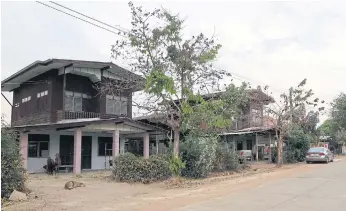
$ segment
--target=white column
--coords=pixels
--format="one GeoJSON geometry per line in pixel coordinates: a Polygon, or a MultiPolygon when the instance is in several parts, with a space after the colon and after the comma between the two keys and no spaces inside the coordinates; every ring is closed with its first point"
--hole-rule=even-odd
{"type": "Polygon", "coordinates": [[[256,150],[256,161],[258,161],[258,138],[257,133],[255,133],[255,137],[256,145],[255,144],[256,148],[255,147],[256,150]]]}
{"type": "Polygon", "coordinates": [[[157,134],[156,137],[156,153],[158,156],[159,152],[159,141],[157,137],[157,134]]]}
{"type": "Polygon", "coordinates": [[[120,141],[120,154],[126,153],[125,152],[125,138],[121,138],[120,141]]]}
{"type": "Polygon", "coordinates": [[[271,146],[272,142],[271,137],[271,132],[269,132],[269,160],[268,158],[269,162],[270,164],[271,162],[272,157],[271,159],[272,156],[272,151],[271,146]]]}
{"type": "Polygon", "coordinates": [[[119,130],[114,130],[113,133],[113,159],[115,159],[119,154],[119,130]]]}
{"type": "Polygon", "coordinates": [[[149,158],[149,133],[145,133],[143,139],[143,150],[144,152],[143,151],[144,158],[149,158]]]}
{"type": "Polygon", "coordinates": [[[81,172],[81,146],[82,132],[81,128],[77,128],[74,132],[74,163],[73,170],[74,174],[80,174],[81,172]]]}
{"type": "Polygon", "coordinates": [[[27,169],[28,152],[28,134],[26,133],[21,132],[20,135],[20,152],[23,162],[23,167],[26,171],[27,169]]]}

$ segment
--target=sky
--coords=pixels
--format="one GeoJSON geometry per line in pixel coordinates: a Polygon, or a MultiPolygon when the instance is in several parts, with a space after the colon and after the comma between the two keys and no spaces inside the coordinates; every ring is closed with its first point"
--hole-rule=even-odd
{"type": "MultiPolygon", "coordinates": [[[[209,36],[215,35],[222,48],[214,65],[233,73],[235,82],[239,83],[243,80],[250,82],[253,87],[269,85],[269,91],[277,100],[281,93],[287,91],[289,87],[298,85],[303,79],[307,77],[307,87],[312,89],[317,97],[329,103],[341,92],[346,92],[346,23],[346,3],[341,1],[316,2],[248,1],[237,2],[215,1],[185,1],[134,1],[135,5],[140,5],[149,10],[162,6],[171,12],[179,14],[185,21],[184,36],[190,36],[201,32],[209,36]]],[[[33,2],[1,2],[1,81],[34,61],[53,58],[101,61],[111,61],[111,47],[120,37],[32,1],[33,2]]],[[[130,29],[131,14],[126,1],[102,2],[82,2],[57,2],[66,6],[110,24],[130,29]]],[[[6,114],[6,120],[10,121],[10,105],[1,97],[1,112],[6,114]]],[[[9,92],[4,94],[12,103],[12,96],[9,92]]],[[[321,115],[320,120],[325,120],[328,115],[321,115]]],[[[120,64],[126,67],[126,61],[120,64]]]]}

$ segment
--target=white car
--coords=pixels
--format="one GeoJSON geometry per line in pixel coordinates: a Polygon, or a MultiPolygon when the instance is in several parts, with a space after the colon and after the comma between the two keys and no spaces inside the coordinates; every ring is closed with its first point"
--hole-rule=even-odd
{"type": "Polygon", "coordinates": [[[334,158],[334,154],[328,149],[323,147],[312,147],[314,148],[310,148],[306,154],[306,161],[307,163],[318,162],[324,162],[326,163],[333,162],[334,158]]]}

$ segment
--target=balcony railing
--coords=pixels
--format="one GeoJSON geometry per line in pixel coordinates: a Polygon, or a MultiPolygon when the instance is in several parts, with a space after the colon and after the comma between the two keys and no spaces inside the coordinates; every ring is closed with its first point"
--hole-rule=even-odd
{"type": "Polygon", "coordinates": [[[100,114],[99,113],[89,112],[84,112],[76,111],[78,112],[70,111],[58,111],[57,114],[57,121],[65,120],[78,119],[83,119],[96,118],[100,118],[100,114]]]}

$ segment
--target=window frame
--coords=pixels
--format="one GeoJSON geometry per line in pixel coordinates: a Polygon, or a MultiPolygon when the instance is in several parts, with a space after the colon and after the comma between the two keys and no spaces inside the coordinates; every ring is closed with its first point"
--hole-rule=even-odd
{"type": "Polygon", "coordinates": [[[98,149],[97,152],[97,156],[101,157],[108,156],[113,156],[113,138],[111,137],[98,137],[98,141],[97,145],[98,149]],[[106,146],[110,145],[111,148],[106,147],[106,152],[103,147],[104,154],[99,152],[101,148],[100,146],[101,142],[103,144],[106,144],[106,146]],[[107,152],[108,151],[111,153],[107,154],[107,152]],[[108,138],[109,140],[109,141],[107,140],[108,138]]]}
{"type": "Polygon", "coordinates": [[[69,110],[66,109],[66,101],[65,99],[65,104],[64,106],[65,110],[69,111],[74,112],[83,112],[83,99],[90,99],[92,98],[91,95],[85,94],[85,93],[69,91],[66,90],[64,96],[66,100],[66,97],[72,97],[72,110],[69,109],[69,110]],[[77,111],[76,107],[76,103],[75,101],[76,99],[80,100],[80,110],[78,109],[77,111]]]}
{"type": "Polygon", "coordinates": [[[46,158],[49,156],[50,148],[50,135],[44,134],[29,134],[28,137],[28,158],[46,158]],[[48,153],[47,156],[42,156],[42,152],[41,145],[43,143],[47,143],[47,149],[46,149],[48,153]],[[34,145],[35,143],[36,147],[36,156],[33,156],[30,152],[30,144],[34,145]],[[32,139],[34,140],[29,140],[32,139]],[[35,140],[36,139],[38,140],[35,140]],[[40,140],[41,139],[43,140],[40,140]]]}
{"type": "Polygon", "coordinates": [[[128,98],[126,97],[116,96],[110,95],[106,95],[106,113],[109,114],[120,116],[127,116],[128,114],[128,98]],[[109,106],[108,108],[109,102],[109,101],[113,101],[112,104],[112,112],[109,112],[109,106]],[[125,110],[123,110],[124,108],[122,107],[125,107],[125,110]],[[123,112],[124,111],[126,112],[123,112]]]}
{"type": "Polygon", "coordinates": [[[48,90],[43,90],[45,91],[39,92],[37,94],[37,99],[47,96],[48,96],[48,90]]]}

